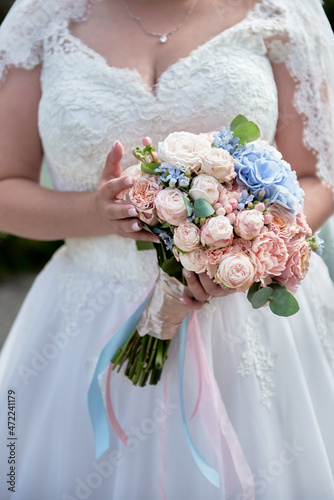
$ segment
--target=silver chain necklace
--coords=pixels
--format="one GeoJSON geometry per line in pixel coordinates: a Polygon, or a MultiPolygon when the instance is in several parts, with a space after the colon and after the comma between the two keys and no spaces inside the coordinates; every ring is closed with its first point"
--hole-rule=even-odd
{"type": "Polygon", "coordinates": [[[140,24],[144,31],[149,34],[155,36],[159,37],[161,43],[166,43],[169,36],[173,34],[184,26],[188,20],[191,15],[194,8],[198,0],[193,0],[184,18],[176,27],[169,31],[165,33],[159,33],[148,30],[142,20],[133,13],[125,2],[125,0],[119,0],[126,10],[130,17],[140,24]]]}

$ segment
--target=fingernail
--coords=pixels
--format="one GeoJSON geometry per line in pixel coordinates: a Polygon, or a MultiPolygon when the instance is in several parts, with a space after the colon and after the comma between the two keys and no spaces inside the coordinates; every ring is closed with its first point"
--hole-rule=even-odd
{"type": "Polygon", "coordinates": [[[124,179],[124,184],[129,186],[132,185],[133,185],[133,179],[130,177],[128,177],[124,179]]]}
{"type": "Polygon", "coordinates": [[[160,245],[161,241],[159,238],[157,238],[155,239],[154,240],[155,243],[159,243],[160,245]]]}
{"type": "Polygon", "coordinates": [[[113,146],[114,149],[119,143],[119,142],[120,141],[116,140],[113,146]]]}
{"type": "Polygon", "coordinates": [[[137,216],[137,212],[135,208],[130,208],[128,211],[128,215],[133,216],[137,216]]]}
{"type": "Polygon", "coordinates": [[[191,276],[191,272],[185,269],[184,268],[183,273],[186,278],[189,278],[191,276]]]}
{"type": "Polygon", "coordinates": [[[132,228],[134,231],[138,231],[142,229],[140,228],[139,224],[136,222],[132,224],[132,228]]]}
{"type": "Polygon", "coordinates": [[[182,297],[179,299],[181,303],[182,302],[184,304],[188,303],[187,302],[185,298],[183,297],[182,297]]]}

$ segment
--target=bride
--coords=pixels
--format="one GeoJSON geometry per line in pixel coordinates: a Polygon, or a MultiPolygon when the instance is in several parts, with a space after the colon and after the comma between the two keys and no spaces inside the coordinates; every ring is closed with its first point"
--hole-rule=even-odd
{"type": "Polygon", "coordinates": [[[120,177],[121,170],[133,163],[131,151],[147,135],[157,144],[171,132],[184,130],[196,133],[219,129],[240,113],[259,124],[263,139],[275,144],[297,173],[305,194],[305,215],[315,232],[333,212],[334,156],[334,49],[333,35],[318,0],[168,0],[17,0],[0,29],[0,231],[41,240],[65,239],[65,243],[35,280],[1,352],[0,381],[0,486],[1,498],[24,500],[122,499],[137,500],[221,499],[309,500],[334,498],[334,432],[334,287],[322,258],[312,255],[309,273],[297,292],[300,311],[291,318],[274,317],[267,308],[253,311],[244,293],[227,294],[204,275],[187,274],[186,278],[194,299],[182,298],[190,310],[196,309],[200,330],[188,336],[184,377],[185,408],[190,433],[203,462],[188,445],[182,422],[177,377],[178,337],[174,337],[161,382],[156,386],[134,387],[122,373],[114,373],[106,389],[106,372],[99,375],[99,385],[105,397],[107,389],[118,421],[128,438],[126,447],[110,427],[109,448],[96,458],[94,436],[88,411],[87,394],[100,351],[146,296],[158,275],[154,251],[137,252],[135,240],[155,241],[156,237],[144,231],[132,205],[116,202],[116,195],[133,183],[131,176],[120,177]],[[39,172],[44,155],[53,179],[54,191],[39,186],[39,172]],[[205,463],[219,473],[219,486],[209,480],[205,463]],[[203,388],[196,416],[190,418],[197,400],[202,372],[203,388]],[[199,375],[196,370],[196,347],[200,358],[199,375]]]}

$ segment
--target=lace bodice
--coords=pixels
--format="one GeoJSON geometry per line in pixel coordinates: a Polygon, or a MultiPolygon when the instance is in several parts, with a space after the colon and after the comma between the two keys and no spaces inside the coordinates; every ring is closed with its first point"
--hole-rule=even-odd
{"type": "Polygon", "coordinates": [[[39,129],[55,187],[62,190],[91,190],[96,188],[104,165],[106,156],[115,140],[121,140],[125,150],[124,166],[128,166],[135,161],[131,153],[133,147],[140,143],[143,136],[150,135],[155,143],[174,131],[185,130],[196,133],[218,129],[221,125],[230,123],[235,115],[242,113],[259,124],[265,139],[273,141],[277,116],[277,91],[261,34],[252,34],[245,19],[239,24],[218,35],[196,49],[188,56],[176,62],[163,73],[153,92],[143,83],[139,74],[134,70],[110,67],[102,57],[70,34],[66,21],[59,23],[51,37],[45,42],[42,72],[42,97],[39,109],[39,129]]]}

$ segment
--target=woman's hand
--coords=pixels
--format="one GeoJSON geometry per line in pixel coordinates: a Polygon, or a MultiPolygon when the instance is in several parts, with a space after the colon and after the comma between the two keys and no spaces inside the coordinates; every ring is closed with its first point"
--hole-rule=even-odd
{"type": "Polygon", "coordinates": [[[189,289],[194,297],[194,298],[184,295],[180,300],[191,309],[199,309],[209,300],[213,297],[223,297],[235,293],[236,291],[232,289],[224,289],[220,286],[214,283],[212,279],[205,273],[196,274],[196,273],[185,270],[183,270],[183,274],[187,282],[189,289]]]}
{"type": "Polygon", "coordinates": [[[120,236],[137,240],[143,240],[161,243],[158,237],[142,229],[143,225],[141,221],[137,218],[138,213],[132,204],[117,199],[117,195],[123,191],[132,187],[134,182],[131,177],[121,177],[122,171],[121,164],[121,160],[123,156],[123,148],[120,142],[117,141],[108,156],[106,162],[95,196],[95,205],[98,217],[103,226],[109,230],[110,234],[116,234],[120,236]]]}

